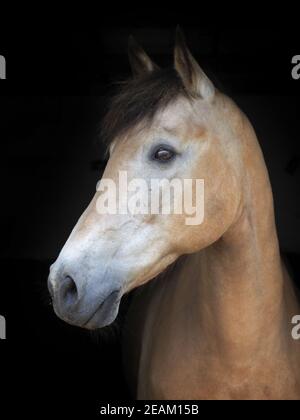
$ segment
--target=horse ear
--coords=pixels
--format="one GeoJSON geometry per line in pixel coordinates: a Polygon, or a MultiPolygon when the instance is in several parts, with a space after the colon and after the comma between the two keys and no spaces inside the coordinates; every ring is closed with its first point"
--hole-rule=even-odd
{"type": "Polygon", "coordinates": [[[212,99],[215,93],[215,89],[214,86],[203,71],[189,50],[186,44],[184,35],[182,31],[178,25],[176,31],[176,35],[174,64],[177,71],[186,89],[191,95],[196,97],[200,97],[204,99],[212,99]]]}
{"type": "Polygon", "coordinates": [[[138,76],[145,73],[149,73],[159,68],[150,58],[137,42],[131,34],[128,41],[128,54],[131,67],[134,76],[138,76]]]}

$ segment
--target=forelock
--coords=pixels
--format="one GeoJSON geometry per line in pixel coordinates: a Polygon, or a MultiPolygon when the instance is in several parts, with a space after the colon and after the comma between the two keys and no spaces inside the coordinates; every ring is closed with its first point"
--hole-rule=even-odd
{"type": "Polygon", "coordinates": [[[155,71],[138,78],[130,79],[122,83],[118,93],[112,97],[109,103],[108,111],[102,121],[100,133],[101,140],[108,146],[113,141],[123,136],[129,131],[140,124],[144,124],[145,128],[150,127],[156,115],[181,96],[188,97],[182,82],[175,69],[164,69],[155,71]]]}

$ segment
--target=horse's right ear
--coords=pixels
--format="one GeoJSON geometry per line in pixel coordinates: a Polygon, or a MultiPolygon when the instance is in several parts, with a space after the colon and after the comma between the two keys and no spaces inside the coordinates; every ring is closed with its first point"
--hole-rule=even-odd
{"type": "Polygon", "coordinates": [[[139,76],[146,73],[150,73],[155,70],[159,68],[150,58],[146,53],[140,46],[131,34],[128,41],[128,54],[131,67],[134,76],[139,76]]]}

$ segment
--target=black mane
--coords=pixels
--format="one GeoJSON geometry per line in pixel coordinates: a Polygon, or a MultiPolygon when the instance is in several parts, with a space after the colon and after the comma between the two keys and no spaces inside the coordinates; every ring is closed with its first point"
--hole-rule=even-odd
{"type": "Polygon", "coordinates": [[[130,130],[142,122],[147,126],[151,125],[153,119],[157,112],[162,110],[171,102],[175,100],[180,96],[188,96],[181,80],[175,69],[165,69],[161,70],[157,70],[153,72],[134,79],[130,79],[122,83],[120,91],[110,100],[108,111],[102,122],[100,135],[105,144],[108,145],[118,137],[125,134],[130,130]]]}

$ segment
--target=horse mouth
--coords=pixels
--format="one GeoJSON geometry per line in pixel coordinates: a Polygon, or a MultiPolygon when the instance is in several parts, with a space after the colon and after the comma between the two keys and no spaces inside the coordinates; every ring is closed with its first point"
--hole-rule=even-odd
{"type": "Polygon", "coordinates": [[[92,330],[102,328],[111,324],[116,318],[118,314],[118,311],[121,299],[119,290],[112,292],[97,308],[84,324],[81,327],[92,330]]]}

